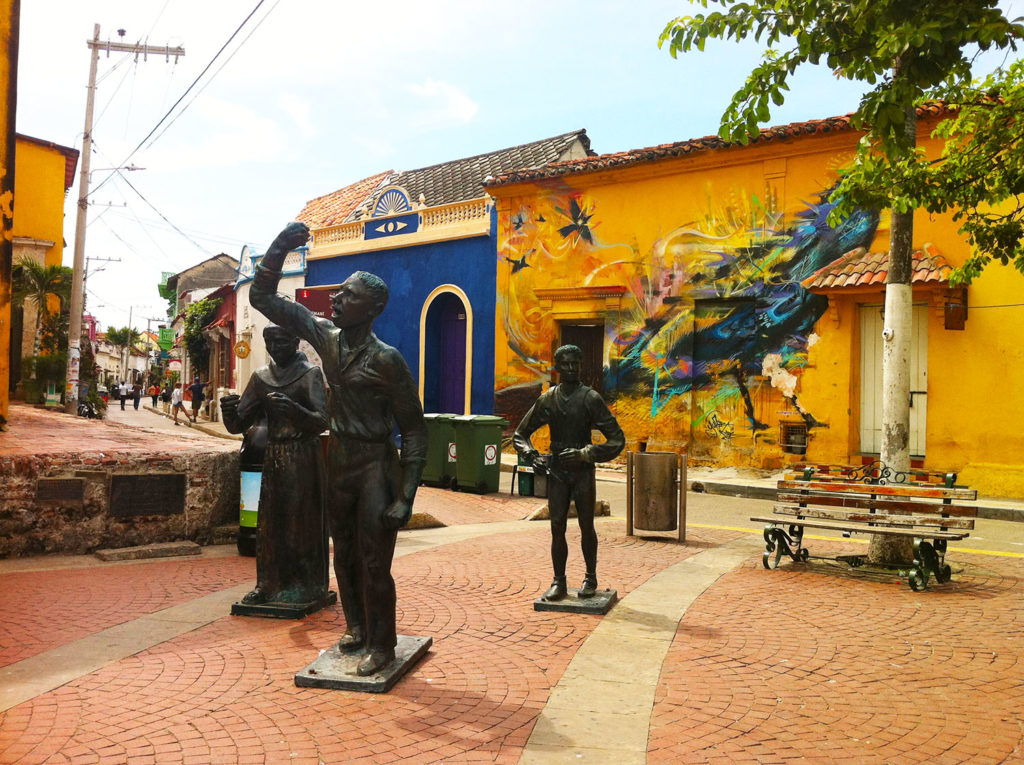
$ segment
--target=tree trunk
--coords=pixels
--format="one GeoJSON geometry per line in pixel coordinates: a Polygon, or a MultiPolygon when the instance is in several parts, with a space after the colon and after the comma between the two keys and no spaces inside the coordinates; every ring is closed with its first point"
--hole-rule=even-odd
{"type": "MultiPolygon", "coordinates": [[[[906,472],[910,467],[909,442],[910,418],[910,369],[912,334],[912,293],[913,211],[899,213],[893,209],[891,218],[889,263],[885,296],[882,371],[883,378],[882,409],[882,430],[881,461],[893,471],[906,472]]],[[[908,538],[873,535],[870,542],[869,559],[872,563],[903,564],[913,561],[912,541],[908,538]]],[[[910,106],[907,115],[907,137],[916,138],[916,110],[910,106]]]]}

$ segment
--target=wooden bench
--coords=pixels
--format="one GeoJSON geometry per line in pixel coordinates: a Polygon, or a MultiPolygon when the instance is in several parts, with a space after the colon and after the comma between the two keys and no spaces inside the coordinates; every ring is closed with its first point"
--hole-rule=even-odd
{"type": "MultiPolygon", "coordinates": [[[[925,589],[931,576],[941,583],[949,581],[951,572],[944,559],[948,542],[965,539],[973,528],[978,509],[952,502],[975,501],[977,492],[968,488],[924,483],[875,483],[829,476],[820,481],[813,476],[806,480],[783,480],[778,483],[778,500],[772,516],[754,516],[751,520],[765,523],[763,564],[766,569],[775,569],[785,554],[797,563],[811,558],[803,544],[804,528],[814,528],[842,532],[847,538],[853,533],[880,534],[913,539],[914,560],[908,576],[909,586],[916,591],[925,589]]],[[[845,556],[838,558],[855,567],[866,563],[866,556],[845,556]]]]}

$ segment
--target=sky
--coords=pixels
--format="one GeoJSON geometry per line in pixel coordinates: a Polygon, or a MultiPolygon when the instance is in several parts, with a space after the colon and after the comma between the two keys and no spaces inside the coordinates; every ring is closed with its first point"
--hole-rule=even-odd
{"type": "MultiPolygon", "coordinates": [[[[81,150],[89,65],[88,40],[99,23],[101,39],[186,48],[179,61],[101,53],[98,70],[86,253],[88,259],[86,310],[98,318],[102,329],[131,325],[143,330],[165,320],[166,304],[156,291],[162,272],[176,273],[222,251],[237,258],[244,243],[261,252],[309,200],[385,170],[409,170],[585,128],[596,152],[604,154],[716,134],[722,112],[761,54],[758,45],[716,42],[675,60],[656,43],[669,20],[696,12],[685,0],[591,0],[587,4],[524,0],[515,3],[403,0],[360,4],[324,0],[25,0],[21,4],[17,132],[81,150]],[[128,165],[145,169],[112,174],[109,169],[128,165]]],[[[836,79],[826,68],[799,71],[785,104],[773,110],[771,125],[853,112],[864,86],[836,79]]],[[[65,204],[65,265],[72,266],[78,177],[65,204]]],[[[1024,12],[1024,0],[1007,0],[1003,5],[1015,16],[1024,12]]],[[[1001,53],[980,64],[990,69],[1004,60],[1001,53]]]]}

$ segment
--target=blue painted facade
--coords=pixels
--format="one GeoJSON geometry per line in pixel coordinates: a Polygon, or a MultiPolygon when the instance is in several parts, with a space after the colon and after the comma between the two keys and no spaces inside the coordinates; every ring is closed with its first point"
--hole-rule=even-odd
{"type": "MultiPolygon", "coordinates": [[[[388,284],[390,295],[388,306],[375,322],[374,331],[381,340],[397,348],[406,360],[414,376],[418,376],[420,324],[425,301],[435,289],[446,284],[456,285],[468,296],[473,317],[471,407],[472,414],[492,414],[494,405],[495,329],[497,265],[497,216],[493,209],[490,214],[490,231],[487,235],[307,261],[306,286],[338,285],[355,271],[364,270],[378,275],[388,284]]],[[[426,379],[424,386],[428,401],[432,382],[426,379]]],[[[437,347],[428,336],[426,348],[437,347]]]]}

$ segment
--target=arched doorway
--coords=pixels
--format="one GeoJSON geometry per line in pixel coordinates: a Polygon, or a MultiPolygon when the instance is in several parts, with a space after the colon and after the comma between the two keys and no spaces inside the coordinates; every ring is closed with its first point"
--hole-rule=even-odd
{"type": "Polygon", "coordinates": [[[428,300],[421,326],[422,349],[420,378],[424,410],[430,412],[461,414],[468,413],[468,374],[470,354],[469,344],[471,317],[463,296],[440,287],[428,300]]]}

